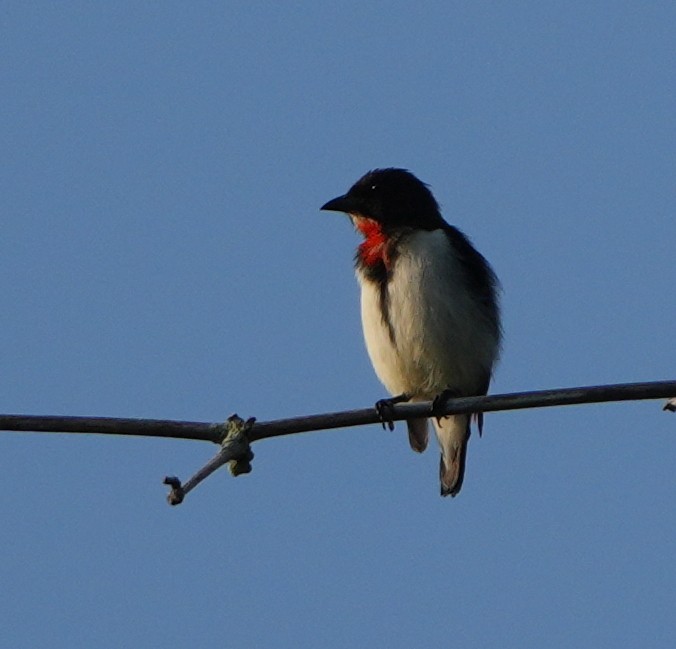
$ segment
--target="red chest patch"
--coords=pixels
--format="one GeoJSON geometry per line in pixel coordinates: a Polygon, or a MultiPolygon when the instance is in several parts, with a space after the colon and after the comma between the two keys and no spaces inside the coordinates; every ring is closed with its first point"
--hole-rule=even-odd
{"type": "Polygon", "coordinates": [[[363,263],[368,266],[376,266],[381,260],[388,269],[390,264],[387,250],[388,236],[382,231],[380,223],[373,220],[362,217],[354,217],[354,223],[356,228],[363,234],[365,239],[358,247],[359,256],[363,263]]]}

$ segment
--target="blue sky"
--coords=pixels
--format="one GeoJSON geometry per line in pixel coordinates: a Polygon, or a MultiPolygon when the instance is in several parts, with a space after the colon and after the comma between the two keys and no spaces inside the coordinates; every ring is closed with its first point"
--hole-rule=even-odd
{"type": "MultiPolygon", "coordinates": [[[[363,348],[351,258],[358,239],[344,217],[317,209],[371,167],[406,166],[431,185],[447,219],[465,231],[493,264],[504,285],[505,347],[492,392],[676,378],[674,339],[675,170],[674,4],[665,2],[441,2],[413,3],[123,2],[6,2],[0,14],[1,219],[0,412],[222,420],[233,412],[263,420],[367,406],[384,395],[363,348]]],[[[471,439],[464,492],[453,500],[438,497],[436,448],[419,457],[409,451],[402,425],[391,434],[376,427],[307,434],[259,443],[252,474],[234,480],[222,470],[175,509],[165,505],[164,474],[186,477],[216,450],[205,443],[116,437],[1,433],[0,627],[6,647],[362,647],[462,646],[467,647],[674,646],[676,580],[676,416],[661,412],[659,401],[490,414],[483,439],[471,439]]]]}

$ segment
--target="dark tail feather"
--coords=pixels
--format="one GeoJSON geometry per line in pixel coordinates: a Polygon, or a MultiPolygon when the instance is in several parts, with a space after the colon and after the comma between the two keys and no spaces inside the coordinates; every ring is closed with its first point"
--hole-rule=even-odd
{"type": "Polygon", "coordinates": [[[428,441],[428,428],[427,419],[423,418],[421,419],[413,419],[407,420],[409,442],[412,449],[416,452],[421,453],[426,449],[428,441]]]}
{"type": "Polygon", "coordinates": [[[483,412],[479,412],[474,414],[477,425],[480,438],[481,437],[483,432],[484,417],[484,413],[483,412]]]}

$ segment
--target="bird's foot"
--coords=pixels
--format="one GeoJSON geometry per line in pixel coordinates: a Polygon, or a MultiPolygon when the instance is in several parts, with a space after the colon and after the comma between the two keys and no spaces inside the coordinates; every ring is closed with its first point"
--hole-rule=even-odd
{"type": "Polygon", "coordinates": [[[394,430],[394,422],[393,417],[394,413],[393,408],[396,404],[409,401],[411,397],[405,393],[397,396],[376,401],[375,408],[384,429],[394,430]]]}
{"type": "Polygon", "coordinates": [[[432,404],[432,416],[436,419],[438,424],[440,424],[440,419],[445,416],[444,411],[444,407],[449,399],[461,397],[459,390],[449,388],[444,390],[433,399],[432,404]]]}

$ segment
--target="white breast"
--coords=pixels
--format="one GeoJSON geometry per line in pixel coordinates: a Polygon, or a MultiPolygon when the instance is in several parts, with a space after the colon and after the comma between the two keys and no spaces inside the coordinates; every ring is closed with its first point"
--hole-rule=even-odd
{"type": "Polygon", "coordinates": [[[361,302],[362,322],[367,349],[377,375],[392,395],[406,393],[418,399],[430,399],[450,387],[462,394],[476,394],[497,357],[498,342],[483,310],[469,292],[461,263],[453,253],[447,235],[441,230],[412,232],[401,244],[387,288],[391,335],[382,313],[379,286],[358,272],[358,278],[362,287],[361,302]]]}

